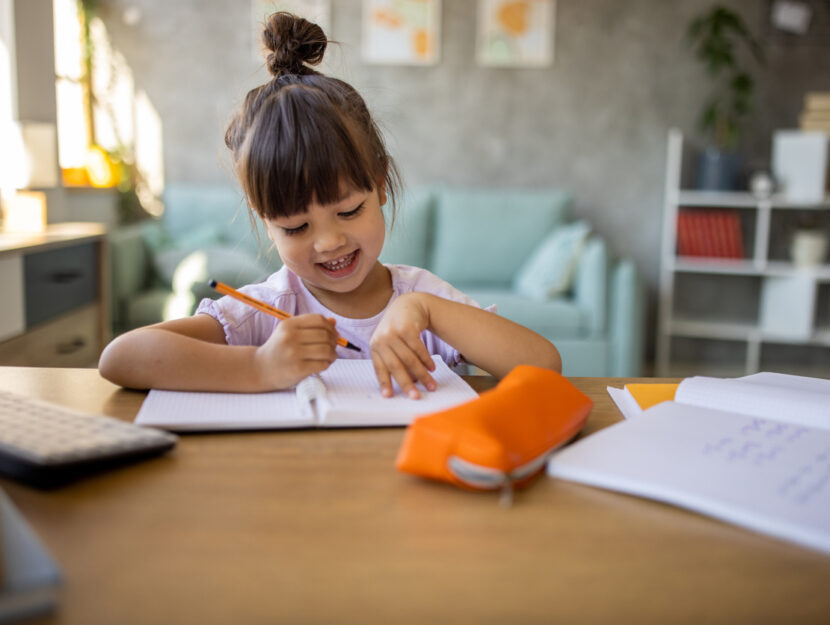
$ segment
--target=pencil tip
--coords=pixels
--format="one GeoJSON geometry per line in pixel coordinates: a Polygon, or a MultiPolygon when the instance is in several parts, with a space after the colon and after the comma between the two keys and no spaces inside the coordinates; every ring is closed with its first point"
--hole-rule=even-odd
{"type": "Polygon", "coordinates": [[[346,348],[351,349],[355,351],[361,352],[362,351],[361,349],[350,342],[347,342],[346,347],[346,348]]]}
{"type": "Polygon", "coordinates": [[[217,284],[217,281],[213,279],[210,279],[208,283],[211,288],[216,288],[217,284]]]}

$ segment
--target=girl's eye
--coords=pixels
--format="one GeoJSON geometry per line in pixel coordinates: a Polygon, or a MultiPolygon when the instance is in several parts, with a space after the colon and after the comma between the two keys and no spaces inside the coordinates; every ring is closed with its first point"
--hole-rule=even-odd
{"type": "Polygon", "coordinates": [[[291,228],[281,228],[285,234],[290,236],[299,234],[307,229],[308,224],[305,223],[297,227],[291,228]]]}
{"type": "Polygon", "coordinates": [[[349,218],[357,216],[361,212],[364,207],[363,202],[358,207],[352,210],[345,212],[338,213],[338,216],[345,218],[349,218]]]}

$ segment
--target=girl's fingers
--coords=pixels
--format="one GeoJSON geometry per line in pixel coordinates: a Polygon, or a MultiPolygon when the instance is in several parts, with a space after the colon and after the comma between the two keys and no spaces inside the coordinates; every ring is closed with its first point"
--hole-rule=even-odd
{"type": "Polygon", "coordinates": [[[299,341],[303,344],[334,344],[336,341],[336,334],[325,330],[321,328],[311,328],[307,329],[304,329],[298,333],[299,341]]]}
{"type": "Polygon", "coordinates": [[[395,355],[386,363],[392,376],[398,384],[405,395],[412,399],[419,399],[421,395],[413,379],[401,360],[395,355]]]}
{"type": "Polygon", "coordinates": [[[384,396],[391,396],[392,390],[390,376],[397,382],[404,394],[413,399],[417,399],[422,396],[415,382],[419,382],[430,391],[434,390],[438,386],[420,359],[405,343],[401,342],[394,346],[386,346],[373,352],[373,360],[376,360],[376,373],[382,366],[382,372],[378,377],[381,387],[381,391],[384,396]]]}
{"type": "Polygon", "coordinates": [[[388,370],[383,360],[377,352],[373,351],[371,355],[376,377],[379,384],[381,395],[384,397],[391,397],[393,393],[393,388],[391,378],[388,370]]]}
{"type": "MultiPolygon", "coordinates": [[[[420,335],[413,341],[407,341],[406,346],[420,362],[423,367],[428,371],[432,371],[435,369],[435,365],[430,354],[425,345],[420,339],[420,335]]],[[[424,382],[424,378],[421,375],[417,376],[420,381],[424,382]]],[[[434,390],[434,389],[425,384],[429,390],[434,390]]],[[[427,373],[427,377],[431,380],[432,378],[427,373]]]]}
{"type": "Polygon", "coordinates": [[[426,347],[418,335],[412,340],[408,340],[404,339],[391,345],[391,349],[393,350],[408,372],[409,376],[414,380],[420,382],[427,390],[432,391],[438,387],[429,372],[435,370],[435,365],[426,347]]]}
{"type": "Polygon", "coordinates": [[[333,346],[326,343],[319,343],[315,344],[305,345],[303,348],[303,360],[325,361],[329,364],[336,359],[336,352],[333,346]]]}

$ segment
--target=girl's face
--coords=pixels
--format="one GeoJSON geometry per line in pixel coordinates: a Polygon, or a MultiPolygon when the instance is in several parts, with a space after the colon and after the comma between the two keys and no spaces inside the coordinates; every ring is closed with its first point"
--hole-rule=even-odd
{"type": "Polygon", "coordinates": [[[284,264],[303,281],[312,293],[349,293],[359,288],[376,266],[385,239],[385,224],[381,208],[386,200],[385,186],[381,185],[369,192],[349,190],[339,202],[323,205],[314,200],[304,214],[265,220],[269,238],[273,241],[284,264]]]}

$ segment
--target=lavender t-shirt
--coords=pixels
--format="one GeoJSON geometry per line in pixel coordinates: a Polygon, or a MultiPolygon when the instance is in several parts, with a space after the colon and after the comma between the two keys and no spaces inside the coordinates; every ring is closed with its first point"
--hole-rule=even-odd
{"type": "MultiPolygon", "coordinates": [[[[285,267],[273,274],[264,282],[245,286],[238,290],[293,315],[312,313],[335,319],[338,334],[360,348],[360,352],[337,346],[337,358],[364,359],[370,357],[369,342],[375,330],[392,301],[401,295],[411,292],[426,292],[446,299],[480,308],[475,301],[427,270],[404,265],[386,265],[391,274],[393,293],[385,309],[371,318],[357,319],[340,316],[327,309],[311,294],[300,279],[285,267]]],[[[228,345],[260,345],[266,342],[274,330],[278,320],[228,296],[216,300],[203,299],[195,313],[205,313],[216,319],[223,327],[228,345]]],[[[429,331],[424,331],[421,337],[430,354],[438,355],[453,368],[464,361],[458,351],[429,331]]]]}

